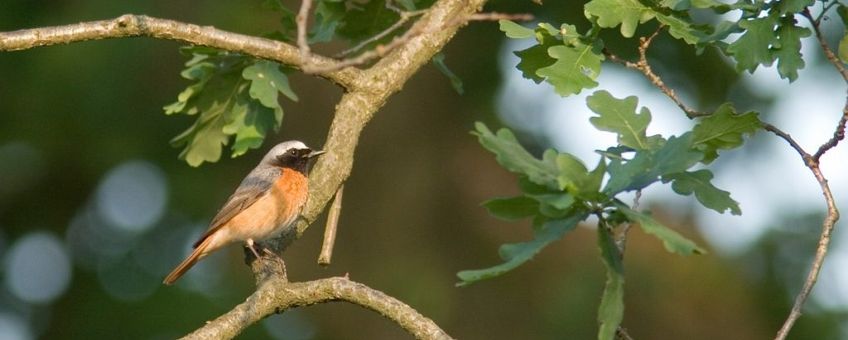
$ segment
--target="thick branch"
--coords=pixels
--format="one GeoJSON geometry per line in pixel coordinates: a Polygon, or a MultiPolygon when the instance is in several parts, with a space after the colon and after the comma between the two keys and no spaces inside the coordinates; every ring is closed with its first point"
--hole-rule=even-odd
{"type": "Polygon", "coordinates": [[[248,326],[274,313],[280,313],[292,308],[336,301],[346,301],[373,310],[394,322],[419,339],[447,339],[451,338],[431,320],[423,316],[406,304],[383,293],[342,277],[335,277],[307,282],[290,283],[282,279],[267,280],[244,302],[225,314],[208,323],[201,328],[188,335],[183,339],[212,339],[233,338],[248,326]]]}
{"type": "Polygon", "coordinates": [[[403,85],[420,67],[428,62],[454,35],[461,25],[446,25],[458,17],[467,16],[478,10],[487,0],[439,0],[430,9],[411,29],[429,32],[410,39],[407,43],[391,52],[369,69],[363,71],[363,76],[355,83],[354,90],[345,94],[337,105],[335,114],[324,149],[329,151],[318,160],[310,177],[310,199],[303,214],[305,220],[298,224],[298,236],[303,233],[331,199],[339,187],[349,177],[353,162],[353,156],[361,131],[377,110],[381,108],[390,96],[400,90],[403,85]],[[438,31],[434,28],[445,28],[438,31]]]}
{"type": "MultiPolygon", "coordinates": [[[[0,33],[0,51],[8,51],[23,50],[38,47],[92,40],[141,36],[180,41],[191,44],[211,47],[276,61],[290,66],[299,67],[304,64],[297,48],[283,42],[220,30],[210,26],[202,26],[141,15],[127,14],[111,20],[94,21],[68,25],[28,29],[0,33]]],[[[344,68],[316,74],[349,89],[361,72],[354,68],[344,68]]],[[[311,65],[329,66],[338,62],[325,57],[310,56],[307,63],[311,65]]]]}
{"type": "MultiPolygon", "coordinates": [[[[487,0],[439,0],[411,28],[425,33],[412,38],[403,45],[392,51],[370,68],[359,74],[337,105],[334,117],[323,149],[328,151],[316,163],[310,175],[310,197],[297,228],[266,245],[279,253],[303,233],[318,216],[350,174],[353,166],[354,154],[361,132],[374,115],[386,102],[391,95],[399,91],[415,72],[445,46],[462,25],[456,23],[456,18],[464,18],[478,11],[487,0]]],[[[251,302],[255,303],[267,293],[264,285],[245,302],[224,316],[207,324],[204,328],[217,327],[230,327],[231,320],[250,320],[239,324],[239,330],[274,311],[267,309],[256,311],[249,308],[251,302]]],[[[408,320],[408,314],[390,317],[400,324],[417,324],[419,318],[408,320]]],[[[273,272],[262,265],[273,261],[260,261],[259,266],[253,266],[254,273],[273,272]]],[[[275,311],[281,311],[291,306],[279,305],[275,311]]],[[[431,333],[415,331],[416,336],[431,333]]],[[[435,338],[442,337],[443,333],[433,333],[435,338]]]]}

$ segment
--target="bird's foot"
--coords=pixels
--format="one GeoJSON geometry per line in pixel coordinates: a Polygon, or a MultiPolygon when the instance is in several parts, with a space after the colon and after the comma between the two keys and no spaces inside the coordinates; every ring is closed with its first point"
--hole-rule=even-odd
{"type": "MultiPolygon", "coordinates": [[[[247,245],[247,246],[257,259],[261,258],[260,257],[260,256],[256,249],[255,248],[255,242],[252,240],[254,239],[249,239],[246,241],[247,245]]],[[[267,252],[268,251],[266,248],[262,248],[267,252]]]]}

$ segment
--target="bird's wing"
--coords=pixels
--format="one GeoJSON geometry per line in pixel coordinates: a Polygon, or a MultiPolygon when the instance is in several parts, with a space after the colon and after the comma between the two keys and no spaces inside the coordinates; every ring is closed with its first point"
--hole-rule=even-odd
{"type": "Polygon", "coordinates": [[[208,229],[193,246],[196,247],[227,222],[254,203],[271,189],[276,179],[279,175],[279,169],[255,169],[242,181],[236,191],[231,195],[223,206],[212,220],[208,229]]]}

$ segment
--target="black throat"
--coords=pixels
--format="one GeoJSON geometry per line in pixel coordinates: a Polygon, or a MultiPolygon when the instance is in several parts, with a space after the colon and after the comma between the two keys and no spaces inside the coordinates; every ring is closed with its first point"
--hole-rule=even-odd
{"type": "Polygon", "coordinates": [[[305,175],[308,173],[311,159],[309,156],[311,149],[294,149],[276,157],[276,161],[277,165],[283,168],[288,168],[299,172],[305,175]]]}

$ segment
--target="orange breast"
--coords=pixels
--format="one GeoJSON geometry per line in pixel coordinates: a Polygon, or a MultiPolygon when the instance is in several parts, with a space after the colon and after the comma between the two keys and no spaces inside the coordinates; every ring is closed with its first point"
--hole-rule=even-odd
{"type": "Polygon", "coordinates": [[[281,175],[274,185],[271,194],[276,196],[285,203],[280,206],[281,218],[279,222],[284,225],[290,224],[296,220],[306,202],[308,195],[308,180],[304,174],[295,170],[284,168],[281,175]]]}
{"type": "Polygon", "coordinates": [[[281,175],[268,192],[251,205],[228,221],[226,225],[232,239],[246,240],[250,239],[259,240],[269,238],[276,235],[297,219],[306,201],[308,193],[308,180],[302,173],[289,169],[283,169],[281,175]]]}

